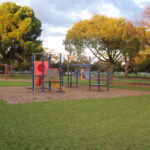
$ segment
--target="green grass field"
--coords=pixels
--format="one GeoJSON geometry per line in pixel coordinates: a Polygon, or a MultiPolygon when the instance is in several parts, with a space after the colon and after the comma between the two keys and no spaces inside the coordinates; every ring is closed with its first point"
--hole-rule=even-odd
{"type": "MultiPolygon", "coordinates": [[[[129,79],[128,79],[122,79],[118,80],[115,80],[112,85],[110,85],[111,88],[115,88],[126,89],[133,90],[146,91],[150,91],[150,87],[149,86],[145,87],[146,86],[142,86],[138,85],[140,86],[129,85],[129,84],[127,85],[126,83],[143,83],[150,84],[150,81],[146,80],[129,79]],[[121,84],[118,84],[119,83],[121,84]]],[[[0,81],[0,87],[15,86],[32,86],[32,85],[31,81],[0,81]]],[[[79,80],[79,86],[82,85],[88,86],[88,80],[79,80]]],[[[45,85],[47,86],[47,82],[45,85]]],[[[97,82],[92,82],[95,83],[97,82]]]]}
{"type": "Polygon", "coordinates": [[[134,86],[124,85],[112,85],[109,87],[114,88],[123,89],[132,90],[145,91],[150,91],[150,87],[134,86]]]}
{"type": "MultiPolygon", "coordinates": [[[[63,150],[133,150],[150,150],[150,100],[150,96],[140,96],[138,97],[131,97],[87,100],[69,101],[38,102],[26,104],[12,104],[14,105],[6,104],[4,101],[0,100],[0,150],[63,150]]],[[[0,81],[0,87],[9,86],[31,86],[31,81],[0,81]]],[[[112,84],[111,88],[118,88],[134,90],[150,91],[150,87],[132,86],[125,84],[112,84]]],[[[139,81],[139,80],[128,79],[124,80],[122,79],[114,82],[115,83],[139,83],[139,81]]],[[[80,85],[88,85],[88,80],[79,80],[80,85]]],[[[141,80],[140,83],[150,83],[146,80],[141,80]]]]}
{"type": "Polygon", "coordinates": [[[0,87],[4,87],[15,86],[31,86],[32,83],[29,81],[30,82],[24,81],[0,81],[0,87]]]}
{"type": "MultiPolygon", "coordinates": [[[[12,74],[11,77],[11,79],[32,79],[32,75],[30,74],[12,74]]],[[[0,78],[4,78],[6,77],[2,74],[0,74],[0,78]]]]}
{"type": "Polygon", "coordinates": [[[144,79],[146,80],[142,79],[132,79],[128,78],[126,79],[117,79],[112,82],[115,83],[147,83],[145,84],[149,83],[150,85],[150,80],[146,79],[148,80],[144,79]]]}
{"type": "Polygon", "coordinates": [[[40,102],[21,104],[7,104],[0,100],[0,149],[5,150],[74,150],[149,150],[150,148],[150,96],[142,96],[140,97],[131,97],[119,98],[103,99],[89,100],[67,101],[40,102]]]}

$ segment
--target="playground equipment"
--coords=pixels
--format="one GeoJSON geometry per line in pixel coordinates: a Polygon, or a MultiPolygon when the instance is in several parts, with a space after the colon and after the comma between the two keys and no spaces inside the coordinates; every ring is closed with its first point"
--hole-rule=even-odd
{"type": "Polygon", "coordinates": [[[97,72],[97,80],[96,78],[97,82],[96,83],[92,83],[91,68],[92,68],[91,61],[91,57],[89,57],[89,90],[91,90],[92,86],[96,86],[97,87],[97,91],[100,91],[101,86],[102,87],[106,87],[108,92],[109,90],[109,86],[110,82],[109,84],[110,78],[110,74],[107,70],[105,73],[105,80],[106,81],[102,80],[102,72],[100,72],[100,65],[98,66],[99,68],[97,72]]]}
{"type": "MultiPolygon", "coordinates": [[[[35,61],[35,76],[36,74],[35,80],[35,84],[36,86],[40,86],[42,83],[42,61],[35,61]]],[[[46,75],[46,71],[47,71],[49,63],[48,65],[48,61],[44,61],[44,77],[46,75]]]]}
{"type": "Polygon", "coordinates": [[[78,75],[80,79],[89,79],[89,67],[88,69],[89,65],[90,64],[72,64],[72,66],[76,66],[74,67],[78,68],[78,75]]]}
{"type": "Polygon", "coordinates": [[[4,77],[7,79],[10,77],[12,69],[14,68],[14,66],[6,64],[0,64],[0,66],[4,67],[4,77]]]}
{"type": "Polygon", "coordinates": [[[90,70],[89,79],[89,90],[91,90],[93,86],[96,86],[97,87],[97,91],[100,91],[101,86],[102,87],[106,87],[108,92],[109,90],[109,81],[110,77],[109,72],[105,72],[103,73],[99,71],[98,71],[96,75],[97,77],[96,82],[95,80],[93,84],[92,81],[91,71],[90,70]]]}
{"type": "Polygon", "coordinates": [[[89,64],[71,64],[69,63],[69,59],[68,57],[67,72],[67,79],[65,82],[63,78],[62,63],[62,56],[60,53],[59,62],[59,68],[52,68],[51,59],[51,55],[48,56],[48,60],[46,61],[44,58],[44,53],[42,53],[41,55],[40,53],[42,60],[40,61],[36,61],[36,55],[38,54],[32,54],[32,90],[35,91],[36,87],[37,86],[41,86],[41,91],[44,92],[45,88],[45,82],[48,82],[49,91],[51,91],[52,86],[57,89],[61,92],[67,90],[62,86],[66,83],[67,83],[67,87],[73,87],[74,84],[77,88],[78,86],[78,82],[79,76],[81,76],[88,80],[89,91],[90,90],[91,90],[93,86],[97,87],[97,91],[100,91],[101,87],[106,87],[108,92],[109,90],[109,72],[105,72],[104,75],[105,76],[101,76],[104,74],[101,72],[100,71],[100,65],[98,65],[99,69],[96,71],[95,72],[95,77],[93,81],[92,76],[92,70],[91,68],[96,65],[95,64],[91,64],[91,58],[89,58],[89,64]],[[75,67],[75,72],[74,74],[72,70],[70,70],[70,66],[75,67]]]}
{"type": "Polygon", "coordinates": [[[89,90],[91,90],[93,86],[97,87],[97,91],[100,91],[101,86],[102,87],[106,87],[108,92],[109,90],[110,73],[107,71],[104,72],[100,71],[100,65],[91,64],[91,57],[89,57],[89,64],[78,64],[78,61],[77,64],[71,64],[69,63],[69,59],[68,57],[67,74],[67,82],[63,82],[63,83],[67,83],[68,87],[73,87],[73,84],[75,84],[77,88],[78,86],[78,82],[79,78],[82,79],[87,79],[88,81],[89,90]],[[92,69],[90,69],[94,66],[97,66],[99,68],[96,72],[95,70],[95,76],[94,81],[93,83],[92,69]],[[70,71],[70,66],[75,67],[75,71],[76,70],[74,74],[73,73],[71,69],[70,71]],[[73,78],[73,74],[74,76],[76,78],[73,78]]]}
{"type": "Polygon", "coordinates": [[[109,71],[106,71],[105,74],[105,80],[106,81],[102,80],[102,72],[100,72],[100,65],[98,65],[98,69],[99,68],[97,72],[97,80],[96,78],[97,82],[96,83],[92,83],[91,68],[92,68],[91,61],[91,57],[89,57],[89,68],[88,66],[89,70],[89,90],[93,89],[92,88],[92,86],[93,86],[97,87],[97,91],[100,91],[101,87],[106,87],[108,92],[109,90],[109,86],[110,82],[109,84],[110,79],[110,75],[109,71]]]}
{"type": "Polygon", "coordinates": [[[72,64],[70,65],[70,59],[68,56],[67,65],[67,81],[64,81],[64,77],[63,80],[63,84],[67,83],[67,87],[73,87],[75,83],[76,88],[77,86],[78,88],[78,75],[79,71],[78,67],[75,68],[75,72],[73,74],[73,72],[70,68],[70,66],[73,66],[72,64]]]}
{"type": "Polygon", "coordinates": [[[62,75],[63,77],[62,70],[62,57],[60,53],[59,64],[59,68],[51,68],[51,55],[48,56],[48,61],[45,61],[44,58],[44,53],[42,53],[41,55],[40,53],[42,60],[40,61],[36,61],[36,55],[38,54],[32,54],[32,89],[35,93],[36,86],[41,86],[41,91],[44,92],[45,88],[45,84],[43,83],[48,82],[49,84],[48,83],[49,87],[49,91],[51,91],[51,88],[53,84],[54,88],[59,89],[60,92],[65,91],[65,88],[61,87],[63,86],[62,81],[62,75]]]}

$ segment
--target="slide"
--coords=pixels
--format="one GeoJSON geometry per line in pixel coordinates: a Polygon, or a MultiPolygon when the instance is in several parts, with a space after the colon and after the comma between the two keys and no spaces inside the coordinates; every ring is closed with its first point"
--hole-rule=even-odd
{"type": "MultiPolygon", "coordinates": [[[[53,83],[54,88],[59,89],[60,89],[60,84],[58,83],[53,83]]],[[[62,91],[66,92],[67,91],[66,88],[62,87],[62,91]]]]}
{"type": "Polygon", "coordinates": [[[36,76],[36,80],[35,78],[36,81],[35,82],[36,86],[40,86],[42,83],[42,77],[40,76],[36,76]]]}
{"type": "Polygon", "coordinates": [[[84,73],[83,76],[84,78],[89,79],[89,73],[84,73]]]}

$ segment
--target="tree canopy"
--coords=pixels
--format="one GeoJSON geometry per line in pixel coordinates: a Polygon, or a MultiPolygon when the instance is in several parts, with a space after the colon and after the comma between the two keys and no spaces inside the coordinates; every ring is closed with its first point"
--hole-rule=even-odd
{"type": "Polygon", "coordinates": [[[37,19],[35,15],[33,10],[29,7],[16,5],[15,3],[9,2],[5,2],[0,5],[0,58],[1,62],[10,64],[14,65],[18,65],[21,64],[26,65],[30,59],[31,58],[30,54],[33,52],[42,52],[42,48],[41,41],[37,39],[40,35],[42,30],[41,29],[41,23],[39,19],[37,19]]]}
{"type": "Polygon", "coordinates": [[[112,56],[111,60],[113,63],[117,57],[110,55],[108,49],[112,52],[116,53],[116,52],[118,49],[120,43],[121,33],[123,32],[123,28],[120,25],[124,23],[124,19],[120,18],[119,20],[114,18],[110,18],[105,16],[98,15],[94,15],[90,20],[84,20],[74,24],[70,30],[68,30],[65,41],[66,50],[72,53],[82,53],[86,48],[90,49],[94,56],[98,58],[99,59],[103,59],[104,61],[108,61],[109,58],[107,57],[112,56]],[[116,50],[115,52],[112,50],[116,50]],[[106,55],[103,54],[106,53],[106,55]]]}
{"type": "Polygon", "coordinates": [[[91,19],[87,20],[83,20],[76,23],[68,30],[64,43],[67,51],[71,53],[78,54],[78,55],[82,53],[87,49],[89,49],[93,54],[99,60],[106,62],[109,62],[110,66],[110,71],[112,75],[114,63],[115,64],[125,56],[126,58],[135,55],[139,51],[141,47],[141,43],[138,30],[131,22],[127,22],[124,18],[114,18],[101,15],[94,15],[91,19]]]}

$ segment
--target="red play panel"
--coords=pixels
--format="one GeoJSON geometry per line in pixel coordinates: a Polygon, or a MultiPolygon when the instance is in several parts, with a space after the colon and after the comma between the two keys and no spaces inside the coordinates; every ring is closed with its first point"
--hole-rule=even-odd
{"type": "MultiPolygon", "coordinates": [[[[40,75],[41,77],[42,73],[42,61],[35,61],[35,75],[40,75]]],[[[49,66],[48,61],[44,61],[44,75],[46,75],[46,70],[47,72],[48,66],[49,66]]]]}

